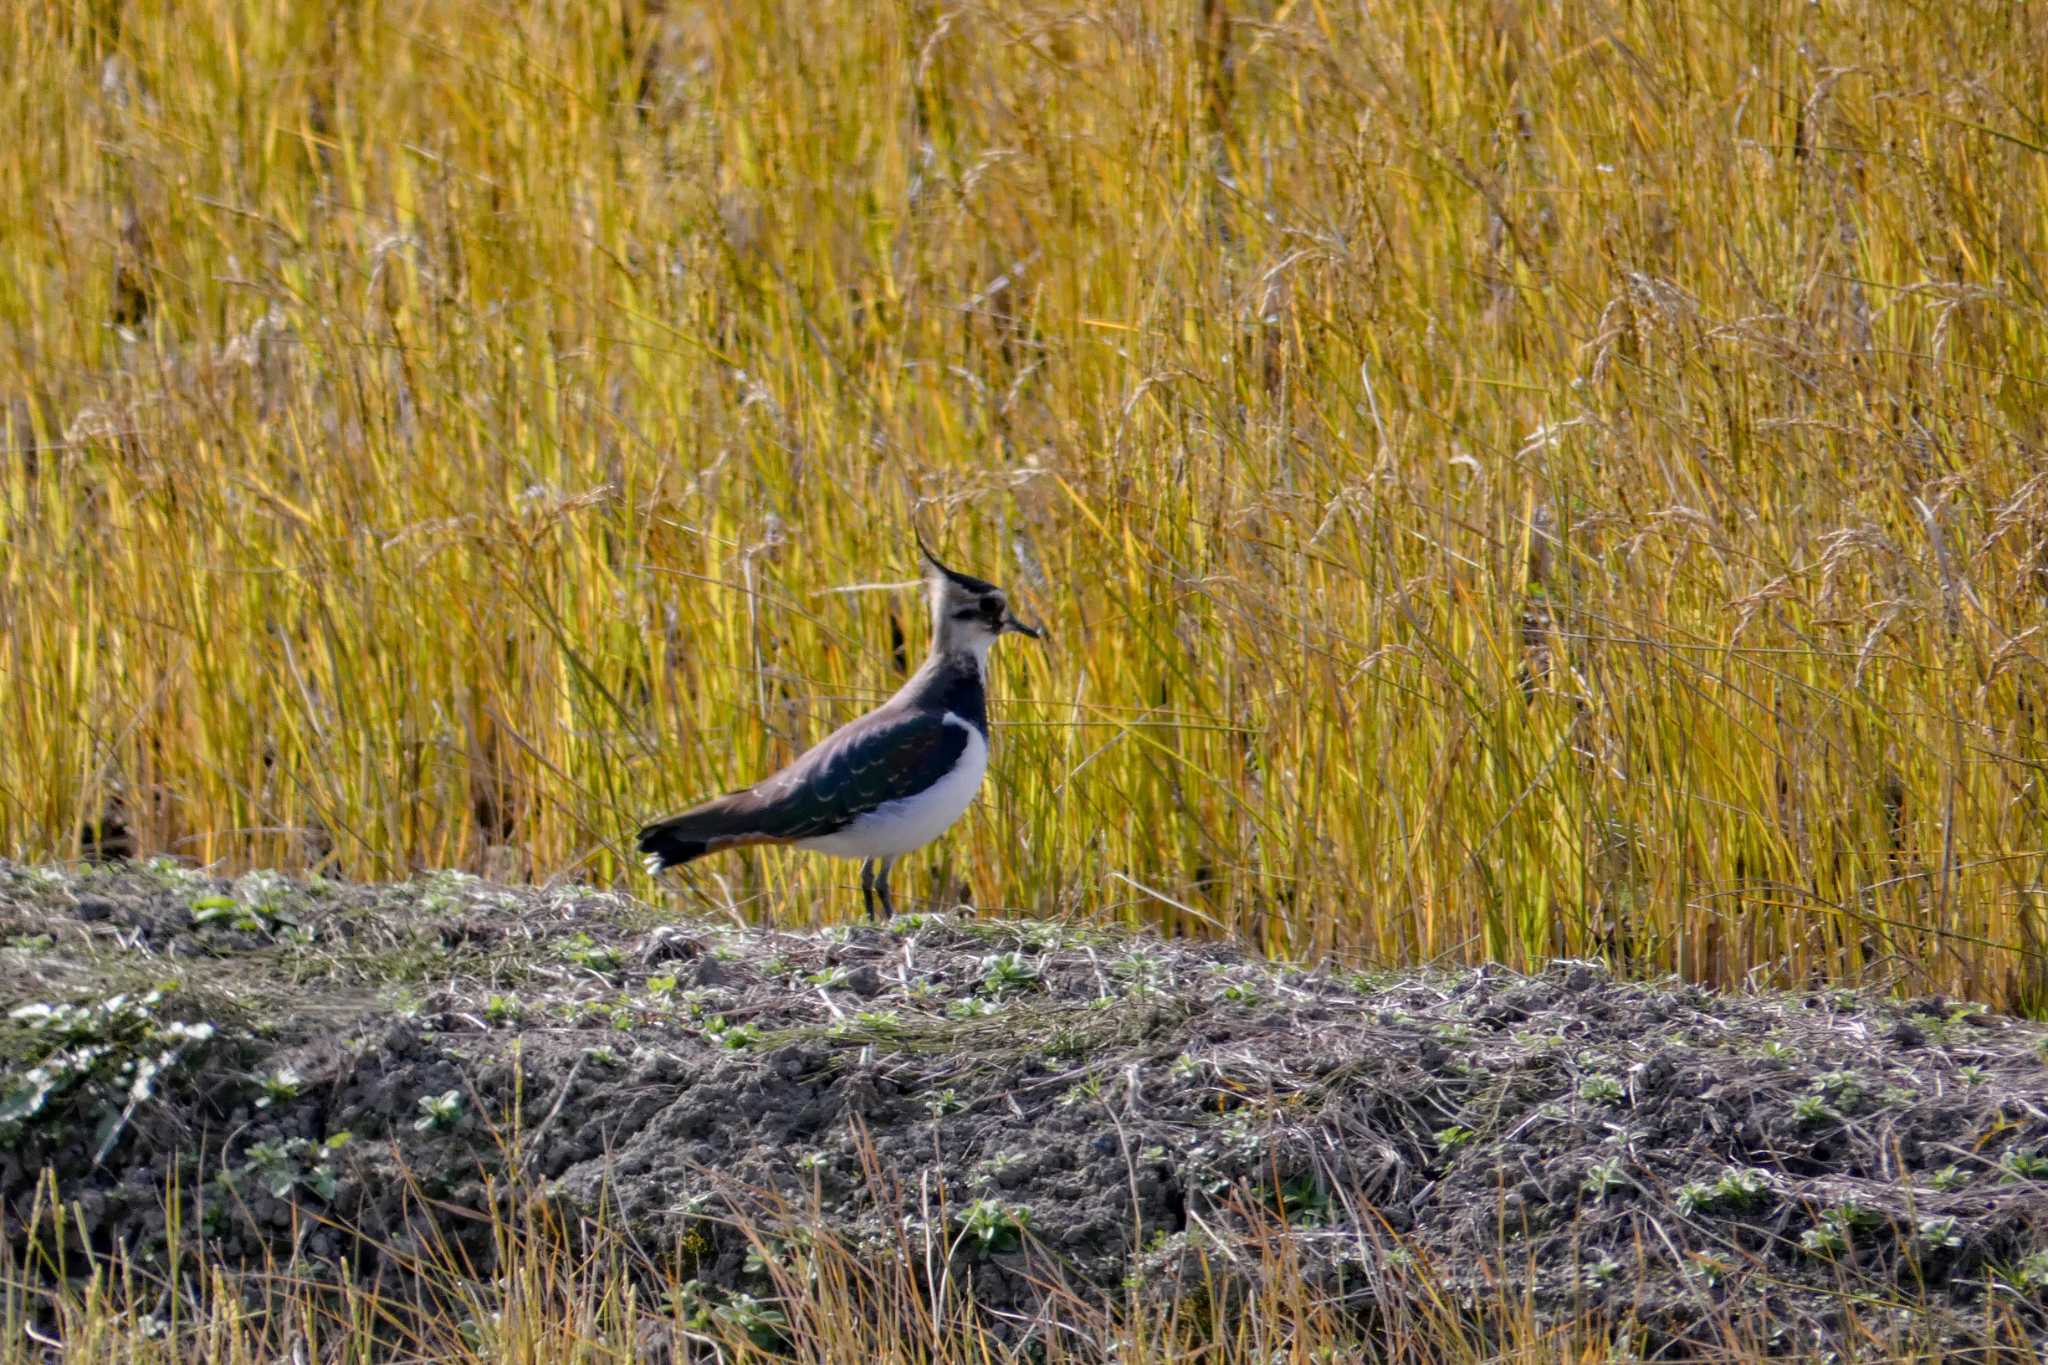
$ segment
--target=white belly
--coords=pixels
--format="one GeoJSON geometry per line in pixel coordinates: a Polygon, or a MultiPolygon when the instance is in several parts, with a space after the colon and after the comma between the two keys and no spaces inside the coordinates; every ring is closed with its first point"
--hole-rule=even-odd
{"type": "Polygon", "coordinates": [[[971,724],[948,712],[943,722],[966,730],[968,740],[955,766],[943,779],[918,795],[881,805],[836,833],[798,841],[798,847],[843,857],[888,858],[912,851],[934,840],[957,821],[976,795],[987,768],[988,747],[983,735],[971,724]]]}

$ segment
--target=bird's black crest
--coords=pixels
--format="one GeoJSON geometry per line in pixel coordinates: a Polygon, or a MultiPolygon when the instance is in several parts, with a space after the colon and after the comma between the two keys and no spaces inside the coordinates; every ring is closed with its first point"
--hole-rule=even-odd
{"type": "Polygon", "coordinates": [[[919,550],[925,562],[932,568],[962,590],[979,595],[999,592],[997,585],[951,569],[939,560],[922,539],[921,533],[914,529],[919,550]]]}

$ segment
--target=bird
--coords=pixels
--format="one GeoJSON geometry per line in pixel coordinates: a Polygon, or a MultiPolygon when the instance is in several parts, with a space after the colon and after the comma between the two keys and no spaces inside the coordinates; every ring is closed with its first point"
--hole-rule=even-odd
{"type": "Polygon", "coordinates": [[[780,770],[750,787],[722,795],[639,829],[636,842],[650,876],[726,849],[757,845],[786,845],[859,860],[864,911],[871,919],[896,913],[888,877],[898,858],[937,839],[966,811],[983,781],[989,757],[987,674],[989,650],[1002,635],[1014,633],[1043,641],[1045,631],[1015,616],[1001,587],[945,566],[917,534],[917,544],[931,620],[931,648],[921,666],[890,699],[836,730],[780,770]]]}

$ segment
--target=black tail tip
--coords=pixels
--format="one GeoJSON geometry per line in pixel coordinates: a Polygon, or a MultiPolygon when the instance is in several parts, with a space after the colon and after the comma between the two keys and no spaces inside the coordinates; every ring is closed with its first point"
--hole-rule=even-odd
{"type": "Polygon", "coordinates": [[[706,841],[684,838],[671,828],[661,825],[650,825],[640,830],[637,837],[637,849],[644,855],[643,864],[649,875],[657,875],[668,868],[682,865],[705,855],[709,850],[706,841]]]}

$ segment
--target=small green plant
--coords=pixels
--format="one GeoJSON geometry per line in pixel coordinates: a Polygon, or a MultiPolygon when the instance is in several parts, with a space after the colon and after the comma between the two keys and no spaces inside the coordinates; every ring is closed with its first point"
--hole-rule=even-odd
{"type": "MultiPolygon", "coordinates": [[[[168,855],[159,854],[150,856],[141,863],[140,870],[161,887],[175,891],[196,883],[205,883],[208,879],[206,875],[168,855]]],[[[31,869],[31,875],[54,884],[62,880],[62,873],[54,868],[31,869]]]]}
{"type": "Polygon", "coordinates": [[[1539,1051],[1548,1051],[1564,1047],[1568,1040],[1561,1032],[1532,1029],[1521,1029],[1514,1032],[1510,1037],[1519,1046],[1539,1051]]]}
{"type": "Polygon", "coordinates": [[[1709,1288],[1719,1288],[1733,1272],[1733,1264],[1726,1258],[1716,1254],[1698,1251],[1689,1253],[1692,1275],[1709,1288]]]}
{"type": "Polygon", "coordinates": [[[1854,1234],[1876,1227],[1882,1221],[1879,1215],[1850,1201],[1845,1201],[1821,1210],[1818,1223],[1801,1235],[1800,1246],[1816,1258],[1831,1259],[1846,1251],[1854,1234]]]}
{"type": "Polygon", "coordinates": [[[961,1239],[971,1243],[977,1255],[984,1257],[1018,1247],[1031,1222],[1031,1211],[1024,1205],[1006,1204],[991,1198],[981,1198],[956,1213],[954,1219],[961,1229],[961,1239]]]}
{"type": "Polygon", "coordinates": [[[1222,993],[1223,1000],[1242,1007],[1250,1008],[1257,1005],[1262,997],[1255,983],[1244,982],[1227,985],[1222,993]]]}
{"type": "Polygon", "coordinates": [[[1055,1025],[1046,1035],[1043,1045],[1043,1053],[1049,1062],[1057,1065],[1085,1057],[1093,1050],[1096,1040],[1085,1030],[1063,1022],[1055,1025]]]}
{"type": "Polygon", "coordinates": [[[2004,1277],[2025,1292],[2031,1293],[2048,1288],[2048,1250],[2031,1252],[2020,1260],[2004,1277]]]}
{"type": "Polygon", "coordinates": [[[1002,932],[1020,946],[1041,952],[1056,950],[1081,940],[1082,936],[1053,921],[1022,920],[1006,922],[1002,927],[1002,932]]]}
{"type": "Polygon", "coordinates": [[[1057,1102],[1062,1108],[1076,1108],[1100,1101],[1102,1089],[1100,1077],[1091,1072],[1080,1081],[1068,1087],[1062,1094],[1057,1102]]]}
{"type": "Polygon", "coordinates": [[[1611,1103],[1620,1101],[1625,1096],[1625,1089],[1619,1080],[1607,1074],[1595,1074],[1586,1077],[1580,1082],[1578,1093],[1580,1098],[1595,1103],[1611,1103]]]}
{"type": "Polygon", "coordinates": [[[616,948],[596,942],[587,932],[579,932],[557,947],[558,954],[565,961],[601,974],[611,974],[620,967],[620,958],[616,948]]]}
{"type": "Polygon", "coordinates": [[[288,1102],[298,1096],[303,1084],[302,1077],[292,1068],[285,1065],[260,1078],[260,1083],[263,1093],[257,1100],[257,1107],[261,1109],[288,1102]]]}
{"type": "Polygon", "coordinates": [[[2048,1180],[2048,1158],[2033,1149],[2014,1149],[2005,1153],[2001,1161],[2002,1179],[2007,1182],[2033,1181],[2048,1180]]]}
{"type": "Polygon", "coordinates": [[[1865,1093],[1861,1079],[1856,1073],[1846,1070],[1836,1070],[1822,1074],[1813,1081],[1814,1090],[1825,1096],[1829,1104],[1841,1111],[1853,1111],[1861,1102],[1865,1093]]]}
{"type": "Polygon", "coordinates": [[[1908,1022],[1931,1042],[1942,1044],[1952,1041],[1950,1028],[1947,1020],[1940,1016],[1927,1013],[1915,1013],[1909,1016],[1908,1022]]]}
{"type": "Polygon", "coordinates": [[[701,1331],[711,1324],[710,1316],[714,1303],[714,1291],[700,1279],[691,1278],[665,1291],[661,1297],[669,1314],[690,1328],[701,1331]]]}
{"type": "Polygon", "coordinates": [[[516,1023],[524,1016],[524,1008],[516,996],[505,994],[492,994],[486,1002],[484,1010],[485,1017],[491,1024],[502,1025],[516,1023]]]}
{"type": "Polygon", "coordinates": [[[303,1138],[293,1138],[280,1142],[253,1143],[247,1150],[245,1167],[272,1196],[282,1199],[290,1195],[294,1188],[307,1188],[325,1201],[333,1200],[338,1186],[338,1177],[332,1165],[333,1157],[350,1142],[352,1134],[340,1130],[316,1145],[303,1138]]]}
{"type": "Polygon", "coordinates": [[[998,1007],[989,1000],[976,997],[964,997],[951,1001],[945,1012],[948,1018],[964,1021],[985,1017],[996,1013],[998,1007]]]}
{"type": "Polygon", "coordinates": [[[1930,1179],[1932,1185],[1937,1191],[1952,1192],[1964,1188],[1971,1180],[1970,1174],[1954,1164],[1949,1164],[1933,1174],[1930,1179]]]}
{"type": "Polygon", "coordinates": [[[1930,1041],[1940,1044],[1952,1044],[1970,1035],[1970,1019],[1985,1012],[1986,1007],[1982,1004],[1972,1003],[1957,1006],[1940,1015],[1920,1011],[1910,1016],[1911,1024],[1925,1034],[1930,1041]]]}
{"type": "Polygon", "coordinates": [[[993,955],[983,960],[979,992],[985,996],[998,997],[1036,987],[1039,981],[1039,972],[1033,964],[1015,951],[993,955]]]}
{"type": "Polygon", "coordinates": [[[438,1095],[422,1097],[417,1101],[419,1116],[413,1124],[415,1131],[452,1129],[460,1123],[465,1113],[466,1105],[462,1091],[451,1089],[438,1095]]]}
{"type": "Polygon", "coordinates": [[[1688,1183],[1679,1190],[1677,1201],[1681,1214],[1690,1216],[1696,1213],[1749,1211],[1767,1202],[1770,1186],[1765,1173],[1751,1168],[1728,1168],[1718,1180],[1710,1185],[1703,1182],[1688,1183]]]}
{"type": "Polygon", "coordinates": [[[743,1265],[745,1275],[762,1279],[772,1279],[775,1268],[790,1268],[795,1263],[797,1254],[815,1250],[815,1235],[808,1228],[796,1227],[788,1230],[785,1236],[768,1239],[764,1243],[750,1244],[743,1265]]]}
{"type": "Polygon", "coordinates": [[[1916,1230],[1916,1238],[1920,1245],[1929,1250],[1955,1249],[1962,1246],[1963,1240],[1958,1230],[1957,1220],[1951,1216],[1921,1220],[1916,1230]]]}
{"type": "Polygon", "coordinates": [[[1332,1201],[1329,1189],[1311,1174],[1302,1174],[1285,1181],[1279,1189],[1280,1211],[1288,1225],[1303,1227],[1317,1227],[1326,1225],[1331,1221],[1332,1201]]]}
{"type": "Polygon", "coordinates": [[[745,1050],[760,1041],[760,1033],[754,1026],[744,1023],[729,1023],[723,1015],[717,1015],[705,1022],[705,1036],[713,1043],[734,1051],[745,1050]]]}
{"type": "Polygon", "coordinates": [[[1821,1259],[1832,1259],[1847,1249],[1847,1241],[1837,1229],[1827,1225],[1819,1225],[1802,1232],[1799,1244],[1808,1254],[1821,1259]]]}
{"type": "Polygon", "coordinates": [[[197,929],[215,928],[269,936],[285,928],[297,928],[300,922],[289,912],[273,904],[252,904],[231,896],[213,894],[196,898],[191,904],[193,923],[197,929]]]}
{"type": "Polygon", "coordinates": [[[282,1197],[289,1193],[296,1180],[296,1171],[283,1143],[256,1142],[250,1145],[246,1153],[248,1166],[274,1196],[282,1197]]]}
{"type": "Polygon", "coordinates": [[[1141,996],[1151,994],[1166,977],[1165,964],[1157,954],[1135,950],[1111,966],[1111,975],[1123,983],[1129,993],[1141,996]]]}
{"type": "Polygon", "coordinates": [[[1822,1217],[1832,1225],[1849,1232],[1867,1231],[1880,1225],[1883,1220],[1881,1214],[1850,1201],[1844,1201],[1822,1210],[1822,1217]]]}
{"type": "Polygon", "coordinates": [[[1440,1150],[1447,1154],[1470,1142],[1477,1135],[1471,1128],[1461,1125],[1452,1125],[1435,1131],[1433,1136],[1440,1150]]]}
{"type": "Polygon", "coordinates": [[[964,1106],[955,1089],[948,1087],[926,1095],[924,1101],[925,1107],[932,1118],[937,1119],[960,1111],[964,1106]]]}
{"type": "Polygon", "coordinates": [[[1967,1064],[1957,1069],[1957,1077],[1963,1084],[1973,1087],[1983,1084],[1988,1078],[1987,1074],[1982,1067],[1972,1064],[1967,1064]]]}
{"type": "Polygon", "coordinates": [[[1811,1124],[1821,1122],[1829,1116],[1829,1110],[1825,1098],[1818,1094],[1810,1094],[1801,1096],[1793,1102],[1793,1115],[1803,1124],[1811,1124]]]}
{"type": "Polygon", "coordinates": [[[716,1289],[697,1279],[690,1279],[665,1295],[669,1310],[684,1326],[700,1334],[719,1328],[739,1331],[758,1351],[779,1353],[788,1341],[789,1323],[785,1312],[771,1303],[748,1294],[735,1292],[720,1301],[716,1289]]]}
{"type": "Polygon", "coordinates": [[[1591,1166],[1583,1182],[1583,1189],[1596,1200],[1603,1200],[1615,1190],[1631,1187],[1633,1183],[1624,1172],[1621,1157],[1615,1157],[1591,1166]]]}

